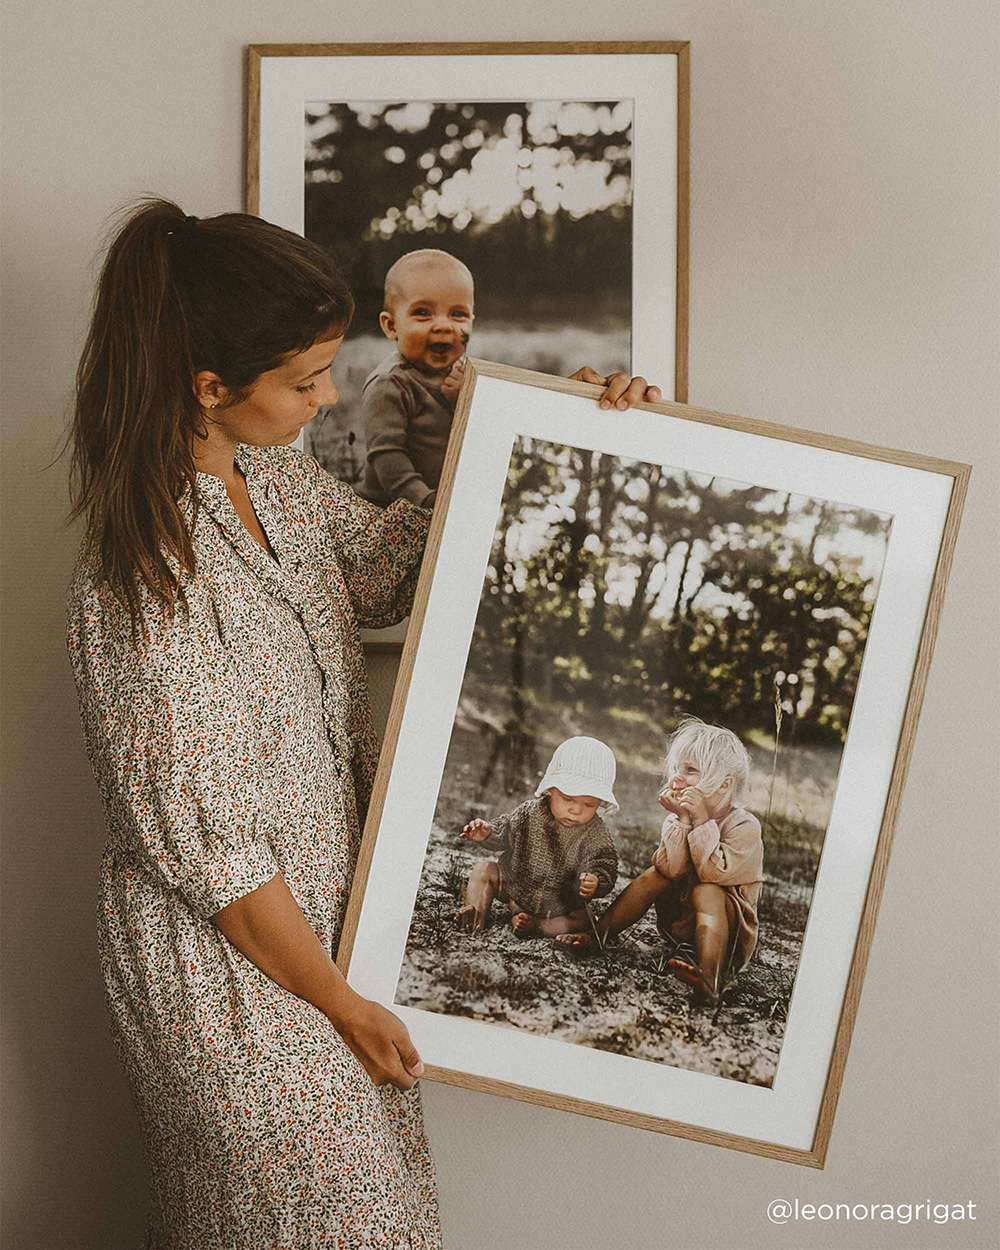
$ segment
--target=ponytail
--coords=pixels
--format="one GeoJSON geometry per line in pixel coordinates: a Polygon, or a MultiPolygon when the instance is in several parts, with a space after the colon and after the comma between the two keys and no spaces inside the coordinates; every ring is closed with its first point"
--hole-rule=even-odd
{"type": "Polygon", "coordinates": [[[124,595],[134,626],[138,618],[140,582],[168,609],[182,592],[177,573],[160,549],[162,544],[184,570],[194,569],[192,540],[177,503],[185,487],[194,488],[196,477],[192,448],[200,426],[200,409],[192,386],[194,373],[185,314],[171,275],[171,241],[186,219],[177,206],[156,200],[141,207],[124,224],[111,244],[98,285],[93,316],[77,372],[72,467],[74,493],[71,519],[86,515],[102,578],[124,595]]]}
{"type": "Polygon", "coordinates": [[[124,599],[135,631],[143,588],[169,612],[184,599],[183,581],[196,567],[192,533],[198,502],[195,439],[204,436],[204,417],[195,392],[195,377],[201,369],[216,372],[230,392],[227,406],[246,399],[258,377],[334,330],[341,335],[354,313],[350,292],[329,256],[313,243],[254,217],[233,213],[198,221],[167,200],[152,199],[127,213],[109,248],[97,287],[93,316],[77,372],[72,444],[70,520],[85,517],[101,580],[124,599]],[[189,492],[194,510],[189,521],[180,503],[189,492]]]}

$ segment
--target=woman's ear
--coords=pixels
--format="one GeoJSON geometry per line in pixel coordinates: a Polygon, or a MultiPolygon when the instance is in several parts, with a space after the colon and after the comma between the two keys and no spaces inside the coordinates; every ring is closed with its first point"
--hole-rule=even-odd
{"type": "Polygon", "coordinates": [[[218,407],[224,402],[228,395],[228,390],[222,382],[218,375],[210,371],[205,370],[197,373],[194,380],[193,389],[200,406],[205,410],[210,410],[218,407]]]}

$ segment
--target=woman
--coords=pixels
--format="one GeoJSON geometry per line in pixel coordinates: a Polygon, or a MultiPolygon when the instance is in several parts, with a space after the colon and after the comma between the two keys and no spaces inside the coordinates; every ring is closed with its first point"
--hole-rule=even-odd
{"type": "MultiPolygon", "coordinates": [[[[430,514],[403,500],[380,512],[289,446],[318,409],[338,398],[328,374],[354,310],[350,294],[325,252],[297,236],[241,213],[199,221],[167,202],[153,200],[130,214],[109,249],[78,376],[74,439],[74,514],[88,526],[69,599],[69,644],[88,747],[110,831],[102,866],[100,951],[116,1042],[137,1102],[153,1191],[148,1247],[302,1250],[320,1245],[436,1247],[440,1242],[435,1181],[414,1084],[423,1067],[403,1025],[390,1011],[353,993],[333,963],[377,754],[358,630],[391,624],[408,614],[430,514]]],[[[660,394],[641,380],[614,374],[601,401],[621,407],[660,394]]]]}

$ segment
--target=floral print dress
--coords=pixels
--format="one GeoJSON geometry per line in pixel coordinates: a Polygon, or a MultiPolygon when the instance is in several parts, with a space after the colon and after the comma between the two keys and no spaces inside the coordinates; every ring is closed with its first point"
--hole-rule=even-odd
{"type": "Polygon", "coordinates": [[[133,639],[126,609],[98,579],[85,543],[70,592],[68,640],[89,756],[101,794],[108,826],[99,909],[100,950],[113,1031],[138,1107],[154,1198],[146,1246],[174,1250],[305,1250],[315,1247],[440,1247],[436,1187],[417,1091],[377,1088],[324,1014],[271,980],[225,938],[209,917],[281,872],[314,931],[332,952],[336,949],[377,756],[358,628],[384,626],[404,617],[412,601],[429,514],[406,501],[378,510],[294,449],[240,447],[236,457],[276,560],[245,531],[219,477],[198,475],[199,507],[185,497],[198,566],[186,583],[187,606],[168,616],[144,599],[145,639],[133,639]]]}

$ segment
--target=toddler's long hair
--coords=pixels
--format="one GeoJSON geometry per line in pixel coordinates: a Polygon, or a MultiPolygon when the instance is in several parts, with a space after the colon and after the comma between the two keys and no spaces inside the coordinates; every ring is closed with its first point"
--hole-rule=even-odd
{"type": "Polygon", "coordinates": [[[668,741],[668,748],[664,763],[663,788],[667,786],[683,760],[691,758],[702,772],[698,787],[706,796],[714,793],[728,777],[732,777],[731,802],[742,803],[745,798],[751,767],[751,759],[748,751],[736,734],[725,728],[708,724],[695,717],[684,717],[668,741]]]}

